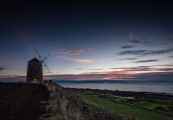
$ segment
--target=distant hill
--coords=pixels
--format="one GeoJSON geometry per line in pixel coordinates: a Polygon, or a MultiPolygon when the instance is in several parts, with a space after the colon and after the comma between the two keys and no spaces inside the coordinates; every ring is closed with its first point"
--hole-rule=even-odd
{"type": "Polygon", "coordinates": [[[163,80],[165,81],[161,80],[53,80],[54,83],[173,83],[173,80],[163,80]]]}

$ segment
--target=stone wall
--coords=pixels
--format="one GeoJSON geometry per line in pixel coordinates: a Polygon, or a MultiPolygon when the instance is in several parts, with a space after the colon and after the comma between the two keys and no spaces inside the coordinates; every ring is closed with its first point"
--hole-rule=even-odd
{"type": "Polygon", "coordinates": [[[42,104],[46,109],[45,113],[40,117],[40,120],[131,120],[130,118],[124,117],[121,116],[114,113],[114,114],[101,108],[97,108],[86,103],[82,101],[82,99],[72,91],[70,89],[66,89],[54,83],[46,81],[44,84],[47,88],[50,94],[49,99],[49,101],[44,101],[42,104]]]}

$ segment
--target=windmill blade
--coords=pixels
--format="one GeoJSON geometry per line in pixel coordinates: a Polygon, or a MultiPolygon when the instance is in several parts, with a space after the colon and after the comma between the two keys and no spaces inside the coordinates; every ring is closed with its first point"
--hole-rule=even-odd
{"type": "Polygon", "coordinates": [[[43,62],[44,65],[49,72],[51,72],[45,63],[43,62]]]}
{"type": "Polygon", "coordinates": [[[42,59],[42,63],[43,62],[50,56],[50,53],[48,53],[48,55],[42,59]]]}
{"type": "Polygon", "coordinates": [[[44,61],[49,57],[50,53],[46,56],[43,58],[35,47],[34,48],[35,51],[39,57],[39,59],[41,62],[46,68],[49,72],[50,72],[49,68],[47,66],[44,61]]]}
{"type": "Polygon", "coordinates": [[[39,57],[39,59],[40,61],[42,57],[41,56],[37,49],[34,47],[35,52],[36,52],[39,57]]]}
{"type": "Polygon", "coordinates": [[[48,53],[48,55],[42,59],[42,63],[46,68],[48,71],[49,72],[51,72],[47,66],[45,62],[45,60],[49,57],[50,53],[48,53]]]}

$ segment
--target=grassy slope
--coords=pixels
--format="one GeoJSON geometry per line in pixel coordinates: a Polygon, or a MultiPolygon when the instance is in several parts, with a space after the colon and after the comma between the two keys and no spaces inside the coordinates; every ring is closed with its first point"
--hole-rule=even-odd
{"type": "Polygon", "coordinates": [[[137,99],[130,99],[115,97],[109,96],[107,96],[105,97],[114,102],[118,102],[125,103],[140,107],[148,109],[153,110],[159,111],[167,114],[173,115],[173,101],[171,100],[158,100],[160,99],[155,100],[151,100],[137,99]]]}
{"type": "Polygon", "coordinates": [[[163,114],[156,112],[148,110],[133,106],[127,104],[123,104],[118,102],[112,102],[111,100],[102,98],[97,96],[97,95],[92,94],[83,92],[84,93],[79,93],[79,94],[84,100],[86,102],[89,104],[93,105],[97,107],[102,107],[112,112],[117,112],[115,113],[121,114],[126,116],[130,116],[137,119],[142,120],[173,120],[173,118],[168,116],[168,115],[163,114]]]}
{"type": "Polygon", "coordinates": [[[132,104],[134,104],[134,105],[143,107],[149,109],[160,111],[170,114],[172,114],[173,116],[173,109],[172,111],[173,106],[171,102],[169,101],[163,101],[165,102],[161,101],[155,102],[142,101],[138,101],[132,104]]]}

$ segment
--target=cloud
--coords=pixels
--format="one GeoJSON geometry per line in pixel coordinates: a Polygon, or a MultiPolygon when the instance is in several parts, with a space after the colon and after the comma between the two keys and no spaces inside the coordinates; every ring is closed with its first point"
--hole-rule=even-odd
{"type": "Polygon", "coordinates": [[[4,76],[0,76],[0,80],[8,82],[17,82],[21,80],[26,80],[26,76],[12,75],[2,75],[4,76]]]}
{"type": "Polygon", "coordinates": [[[156,46],[170,45],[173,45],[173,38],[168,38],[170,39],[160,40],[162,41],[156,40],[151,40],[153,41],[149,40],[151,41],[145,39],[141,40],[141,44],[143,45],[156,46]]]}
{"type": "Polygon", "coordinates": [[[117,71],[119,71],[131,73],[140,72],[138,71],[143,72],[149,72],[154,70],[156,69],[149,66],[138,66],[136,67],[124,67],[114,68],[110,68],[108,69],[113,69],[117,71]]]}
{"type": "Polygon", "coordinates": [[[68,58],[68,60],[70,60],[74,62],[81,63],[92,63],[94,61],[90,59],[82,59],[72,58],[68,58]]]}
{"type": "Polygon", "coordinates": [[[68,60],[73,62],[82,63],[90,63],[94,62],[94,60],[88,59],[82,59],[71,57],[71,55],[76,55],[81,53],[85,51],[84,49],[72,49],[70,50],[66,50],[59,52],[54,53],[59,55],[56,56],[56,57],[68,60]]]}
{"type": "Polygon", "coordinates": [[[118,54],[121,55],[128,55],[130,54],[135,55],[139,55],[144,54],[148,51],[146,50],[126,50],[128,51],[123,51],[118,54]]]}
{"type": "Polygon", "coordinates": [[[75,68],[78,70],[85,70],[82,68],[75,68]]]}
{"type": "Polygon", "coordinates": [[[8,69],[4,67],[0,67],[0,72],[5,70],[8,69]]]}
{"type": "Polygon", "coordinates": [[[63,75],[53,75],[47,76],[48,78],[53,79],[69,80],[105,80],[105,79],[107,80],[111,78],[114,78],[115,80],[122,79],[124,78],[122,77],[127,78],[128,78],[129,75],[125,74],[124,75],[120,74],[112,74],[102,73],[98,74],[88,73],[83,73],[85,74],[71,75],[67,75],[69,74],[63,75]]]}
{"type": "Polygon", "coordinates": [[[116,72],[120,71],[121,74],[121,72],[124,73],[122,72],[132,73],[136,73],[140,72],[144,73],[148,73],[157,72],[155,71],[160,72],[173,72],[173,67],[172,69],[173,64],[172,66],[162,65],[154,65],[152,66],[144,66],[130,67],[124,67],[114,68],[110,68],[108,69],[112,69],[116,70],[116,72]],[[162,67],[160,68],[159,68],[157,67],[162,67]],[[163,67],[165,68],[161,68],[163,67]]]}
{"type": "Polygon", "coordinates": [[[160,61],[156,59],[151,59],[153,60],[141,60],[133,62],[134,63],[144,63],[153,62],[160,61]]]}
{"type": "Polygon", "coordinates": [[[173,56],[168,56],[171,58],[173,58],[173,56]]]}
{"type": "Polygon", "coordinates": [[[163,65],[153,65],[155,66],[158,67],[156,66],[163,67],[173,67],[173,64],[167,64],[163,65]]]}
{"type": "Polygon", "coordinates": [[[34,58],[29,57],[27,58],[18,58],[15,60],[20,60],[27,61],[32,59],[34,58]]]}
{"type": "Polygon", "coordinates": [[[151,67],[149,66],[138,66],[136,67],[124,67],[112,68],[108,68],[111,69],[117,69],[130,70],[139,69],[143,68],[147,68],[147,69],[151,67]]]}
{"type": "MultiPolygon", "coordinates": [[[[76,75],[72,74],[51,75],[47,75],[43,77],[46,79],[58,80],[125,80],[129,81],[134,80],[140,81],[147,80],[153,80],[162,82],[167,81],[171,81],[173,80],[173,76],[172,71],[157,72],[143,73],[132,74],[128,74],[128,72],[114,71],[108,71],[106,72],[99,72],[94,74],[93,72],[85,74],[80,74],[76,75]]],[[[0,76],[0,80],[6,81],[10,81],[11,82],[16,80],[20,81],[21,80],[26,80],[26,76],[19,76],[15,75],[10,76],[6,75],[8,76],[0,76]]]]}
{"type": "Polygon", "coordinates": [[[104,70],[100,68],[98,69],[87,69],[90,70],[104,70]]]}
{"type": "Polygon", "coordinates": [[[60,52],[56,52],[56,54],[65,55],[75,55],[80,54],[86,50],[83,49],[73,49],[69,50],[65,50],[60,52]]]}
{"type": "Polygon", "coordinates": [[[142,39],[132,39],[134,38],[130,39],[130,42],[133,44],[138,44],[150,46],[158,46],[169,45],[173,44],[173,38],[171,38],[163,40],[148,40],[148,38],[144,37],[140,38],[142,39]]]}
{"type": "Polygon", "coordinates": [[[168,48],[170,49],[155,50],[130,50],[119,52],[119,55],[151,55],[164,54],[168,53],[173,52],[173,48],[168,48]]]}
{"type": "Polygon", "coordinates": [[[138,58],[123,58],[121,59],[117,59],[120,60],[136,60],[138,58]]]}
{"type": "Polygon", "coordinates": [[[145,41],[141,41],[142,46],[143,45],[156,46],[166,45],[169,44],[169,41],[164,40],[166,41],[155,41],[143,40],[145,41]]]}
{"type": "Polygon", "coordinates": [[[173,77],[173,75],[171,71],[161,71],[157,72],[155,71],[146,73],[142,73],[130,74],[130,73],[126,71],[127,72],[117,71],[106,71],[104,72],[93,72],[81,74],[75,75],[71,74],[57,75],[52,75],[46,76],[47,78],[52,79],[70,80],[129,80],[127,81],[134,80],[140,81],[147,80],[167,81],[166,80],[172,81],[173,77]]]}
{"type": "Polygon", "coordinates": [[[141,43],[141,41],[137,39],[133,39],[129,41],[132,43],[137,43],[135,44],[140,43],[141,43]]]}
{"type": "Polygon", "coordinates": [[[100,68],[96,69],[89,69],[79,68],[75,68],[78,70],[104,70],[100,68]]]}
{"type": "MultiPolygon", "coordinates": [[[[45,79],[62,80],[128,80],[126,81],[135,80],[141,81],[144,80],[149,80],[172,81],[173,79],[173,68],[163,68],[155,69],[157,68],[152,68],[149,66],[140,66],[136,67],[126,68],[125,67],[124,70],[123,70],[113,71],[95,72],[91,72],[80,74],[60,74],[48,75],[44,76],[45,79]],[[144,72],[138,72],[140,71],[146,71],[144,72]],[[127,70],[125,70],[125,69],[129,69],[127,70]],[[137,71],[138,73],[135,72],[137,71]]],[[[8,80],[12,81],[17,80],[26,80],[26,76],[10,75],[3,75],[5,76],[0,76],[0,80],[8,81],[8,80]]]]}
{"type": "Polygon", "coordinates": [[[131,45],[125,45],[121,47],[122,49],[133,48],[133,46],[131,45]]]}
{"type": "Polygon", "coordinates": [[[71,57],[63,56],[58,56],[58,58],[62,58],[73,62],[82,63],[90,63],[94,62],[94,60],[88,59],[80,59],[71,57]]]}
{"type": "Polygon", "coordinates": [[[171,71],[169,72],[173,71],[173,68],[161,68],[157,70],[164,71],[171,71]]]}

